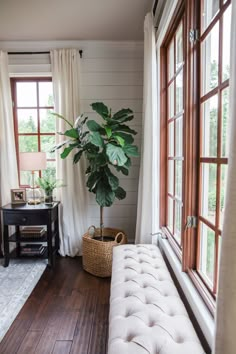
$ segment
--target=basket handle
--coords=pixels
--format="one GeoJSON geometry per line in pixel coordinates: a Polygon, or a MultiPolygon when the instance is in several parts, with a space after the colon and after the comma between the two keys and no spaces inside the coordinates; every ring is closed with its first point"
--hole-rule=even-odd
{"type": "Polygon", "coordinates": [[[123,232],[119,232],[115,237],[115,242],[119,244],[123,243],[125,240],[125,236],[123,232]]]}
{"type": "Polygon", "coordinates": [[[96,228],[94,225],[92,225],[88,228],[88,232],[89,236],[93,238],[95,234],[96,228]]]}

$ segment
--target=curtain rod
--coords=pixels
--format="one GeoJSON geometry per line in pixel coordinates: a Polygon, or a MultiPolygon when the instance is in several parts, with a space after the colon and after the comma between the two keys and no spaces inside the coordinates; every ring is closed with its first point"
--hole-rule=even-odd
{"type": "MultiPolygon", "coordinates": [[[[43,51],[41,52],[8,52],[9,55],[26,55],[31,54],[29,55],[38,54],[50,54],[50,51],[43,51]]],[[[80,58],[82,58],[83,50],[79,50],[80,58]]]]}

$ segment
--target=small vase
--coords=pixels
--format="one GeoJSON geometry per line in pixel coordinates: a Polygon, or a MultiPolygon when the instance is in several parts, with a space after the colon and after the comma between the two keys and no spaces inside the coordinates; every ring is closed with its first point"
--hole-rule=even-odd
{"type": "Polygon", "coordinates": [[[44,191],[44,201],[45,205],[49,205],[49,206],[53,205],[53,191],[48,192],[44,191]]]}

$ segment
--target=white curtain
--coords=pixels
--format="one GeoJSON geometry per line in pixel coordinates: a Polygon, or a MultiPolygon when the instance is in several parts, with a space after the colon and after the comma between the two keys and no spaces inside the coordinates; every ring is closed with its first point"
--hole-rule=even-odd
{"type": "Polygon", "coordinates": [[[217,303],[216,326],[216,330],[214,348],[213,353],[218,354],[236,354],[235,334],[236,322],[236,216],[236,130],[236,45],[236,20],[236,1],[232,0],[231,42],[230,88],[230,111],[229,115],[230,119],[229,126],[230,137],[229,146],[229,157],[228,176],[223,229],[221,254],[219,276],[219,282],[217,303]]]}
{"type": "Polygon", "coordinates": [[[151,243],[152,239],[151,234],[157,232],[159,228],[158,219],[159,180],[158,167],[158,153],[159,129],[157,119],[157,65],[155,39],[155,32],[152,14],[148,13],[145,18],[144,25],[144,74],[143,107],[143,130],[141,156],[138,195],[138,200],[137,217],[135,243],[151,243]]]}
{"type": "MultiPolygon", "coordinates": [[[[60,229],[60,254],[63,256],[67,255],[72,257],[81,254],[82,246],[82,236],[86,231],[88,226],[87,221],[87,195],[85,179],[85,163],[83,159],[77,164],[73,165],[73,152],[63,161],[59,155],[62,151],[57,154],[57,178],[62,179],[66,186],[58,189],[58,197],[61,202],[60,229]]],[[[79,82],[80,76],[80,60],[78,51],[75,49],[61,49],[51,51],[51,59],[52,71],[53,87],[55,103],[55,111],[63,116],[72,123],[79,116],[80,112],[79,82]]],[[[57,132],[64,132],[70,127],[62,120],[57,118],[57,132]]],[[[57,135],[57,143],[65,139],[65,137],[57,135]]]]}
{"type": "MultiPolygon", "coordinates": [[[[2,206],[11,202],[11,194],[10,190],[14,188],[18,188],[18,176],[15,144],[14,129],[12,107],[11,91],[10,86],[10,82],[8,68],[8,57],[7,53],[0,51],[0,205],[2,206]]],[[[0,238],[0,255],[1,253],[1,236],[0,238]]],[[[1,234],[1,227],[0,232],[1,234]]]]}
{"type": "Polygon", "coordinates": [[[10,189],[18,188],[18,176],[15,145],[14,128],[13,120],[12,103],[9,74],[8,69],[8,57],[7,53],[0,51],[0,204],[3,205],[9,203],[11,199],[10,189]]]}

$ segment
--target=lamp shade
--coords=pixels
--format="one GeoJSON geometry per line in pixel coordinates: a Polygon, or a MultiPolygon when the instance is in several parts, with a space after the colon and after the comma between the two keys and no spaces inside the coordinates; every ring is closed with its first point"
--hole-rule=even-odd
{"type": "Polygon", "coordinates": [[[24,153],[20,153],[20,170],[30,171],[34,171],[46,169],[46,153],[44,152],[22,152],[24,153]]]}

